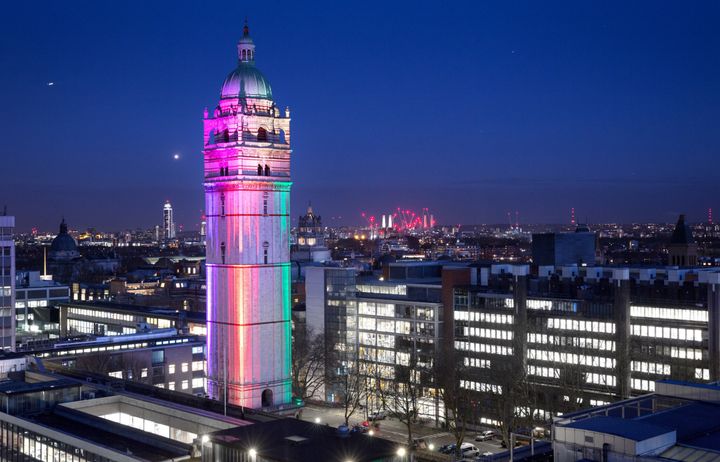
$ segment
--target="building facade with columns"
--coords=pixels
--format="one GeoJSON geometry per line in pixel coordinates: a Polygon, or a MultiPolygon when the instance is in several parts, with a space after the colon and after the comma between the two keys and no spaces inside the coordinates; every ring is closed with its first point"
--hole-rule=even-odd
{"type": "Polygon", "coordinates": [[[604,404],[654,391],[655,380],[668,379],[704,383],[720,380],[720,272],[711,269],[666,267],[621,268],[617,267],[539,266],[536,273],[527,266],[494,265],[480,269],[477,285],[454,288],[454,349],[458,357],[460,386],[475,393],[476,421],[494,426],[504,421],[525,419],[536,423],[547,422],[554,416],[580,409],[604,404]]]}
{"type": "Polygon", "coordinates": [[[255,65],[255,46],[246,25],[237,47],[238,64],[223,82],[219,104],[204,116],[204,161],[207,237],[207,322],[208,390],[211,397],[251,408],[272,407],[291,402],[291,339],[289,235],[290,229],[290,109],[281,112],[274,102],[270,84],[255,65]]]}

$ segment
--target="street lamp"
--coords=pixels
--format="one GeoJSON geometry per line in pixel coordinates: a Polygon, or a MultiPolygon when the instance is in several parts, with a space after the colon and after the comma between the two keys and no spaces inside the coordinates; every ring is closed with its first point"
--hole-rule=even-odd
{"type": "Polygon", "coordinates": [[[320,417],[315,417],[314,421],[316,424],[320,424],[321,420],[320,417]]]}
{"type": "Polygon", "coordinates": [[[397,455],[400,457],[405,457],[406,453],[406,449],[404,447],[400,447],[397,452],[397,455]]]}

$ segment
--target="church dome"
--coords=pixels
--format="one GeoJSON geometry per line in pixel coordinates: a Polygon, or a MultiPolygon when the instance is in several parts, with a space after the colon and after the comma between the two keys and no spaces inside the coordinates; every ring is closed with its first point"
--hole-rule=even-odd
{"type": "Polygon", "coordinates": [[[231,72],[226,78],[222,86],[221,95],[221,99],[232,98],[241,98],[246,97],[253,98],[272,99],[272,92],[270,84],[260,71],[252,63],[246,62],[241,62],[236,69],[231,72]]]}
{"type": "Polygon", "coordinates": [[[68,234],[67,226],[63,218],[63,220],[60,225],[59,233],[53,240],[51,244],[50,251],[53,252],[77,252],[77,245],[74,239],[68,234]]]}
{"type": "Polygon", "coordinates": [[[251,98],[272,99],[272,93],[270,84],[264,76],[255,66],[255,46],[253,41],[249,34],[249,29],[246,23],[243,29],[243,36],[239,41],[237,45],[238,55],[238,66],[226,78],[222,86],[221,95],[221,99],[236,98],[251,98]]]}

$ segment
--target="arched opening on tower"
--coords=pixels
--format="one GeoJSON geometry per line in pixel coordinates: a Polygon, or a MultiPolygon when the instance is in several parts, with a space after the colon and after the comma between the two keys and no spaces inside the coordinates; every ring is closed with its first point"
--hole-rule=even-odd
{"type": "Polygon", "coordinates": [[[260,176],[264,175],[263,174],[263,168],[261,164],[258,164],[257,170],[257,174],[260,176]]]}
{"type": "Polygon", "coordinates": [[[229,135],[229,131],[230,130],[226,129],[222,132],[222,141],[227,142],[229,142],[230,137],[229,135]]]}
{"type": "Polygon", "coordinates": [[[287,144],[285,131],[282,129],[280,129],[279,132],[279,140],[281,144],[287,144]]]}
{"type": "Polygon", "coordinates": [[[257,141],[267,141],[267,130],[265,129],[266,128],[260,127],[257,132],[257,141]]]}
{"type": "Polygon", "coordinates": [[[265,176],[270,176],[271,172],[269,165],[266,164],[265,166],[264,173],[265,171],[265,176]]]}
{"type": "Polygon", "coordinates": [[[269,407],[273,405],[273,394],[272,390],[268,389],[264,389],[261,395],[261,403],[262,407],[269,407]]]}

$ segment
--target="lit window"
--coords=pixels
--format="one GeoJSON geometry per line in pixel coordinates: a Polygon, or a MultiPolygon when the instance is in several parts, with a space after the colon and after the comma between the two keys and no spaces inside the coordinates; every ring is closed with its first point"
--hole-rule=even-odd
{"type": "Polygon", "coordinates": [[[172,364],[168,365],[168,374],[174,374],[175,372],[175,364],[172,364]]]}

